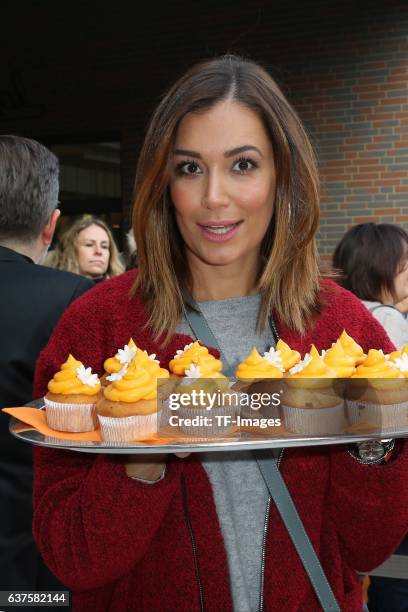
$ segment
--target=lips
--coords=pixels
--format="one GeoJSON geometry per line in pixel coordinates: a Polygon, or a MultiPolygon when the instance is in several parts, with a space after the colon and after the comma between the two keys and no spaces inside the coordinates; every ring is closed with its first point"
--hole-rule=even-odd
{"type": "Polygon", "coordinates": [[[202,234],[205,238],[213,242],[223,242],[233,237],[236,233],[242,221],[211,221],[204,224],[198,224],[202,234]]]}

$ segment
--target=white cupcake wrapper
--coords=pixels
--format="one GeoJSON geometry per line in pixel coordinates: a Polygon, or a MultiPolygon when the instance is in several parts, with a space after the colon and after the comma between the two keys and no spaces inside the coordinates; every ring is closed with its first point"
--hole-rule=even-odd
{"type": "Polygon", "coordinates": [[[316,409],[298,408],[282,405],[283,416],[286,429],[294,433],[309,435],[322,435],[340,433],[344,430],[344,403],[342,402],[335,406],[321,409],[316,409]]]}
{"type": "Polygon", "coordinates": [[[204,439],[223,436],[233,430],[237,426],[231,422],[225,425],[218,425],[215,416],[227,416],[231,417],[231,421],[235,419],[239,411],[238,406],[234,406],[214,407],[210,410],[199,408],[195,408],[181,407],[176,413],[180,419],[192,419],[198,416],[204,416],[209,418],[210,422],[208,425],[187,425],[182,421],[179,426],[182,433],[190,437],[204,439]]]}
{"type": "Polygon", "coordinates": [[[95,403],[85,404],[72,404],[50,401],[45,396],[44,401],[46,409],[46,418],[48,426],[53,429],[60,431],[71,432],[77,433],[82,432],[92,431],[96,429],[97,425],[95,410],[95,403]]]}
{"type": "Polygon", "coordinates": [[[125,417],[121,417],[117,418],[98,415],[98,419],[101,427],[101,434],[104,441],[117,443],[140,440],[158,432],[158,425],[160,421],[161,412],[155,412],[148,415],[136,415],[125,417]]]}
{"type": "Polygon", "coordinates": [[[374,404],[361,401],[346,400],[349,421],[351,425],[358,424],[366,424],[369,426],[379,428],[382,430],[393,431],[397,431],[406,426],[408,415],[408,402],[396,404],[386,405],[374,404]]]}

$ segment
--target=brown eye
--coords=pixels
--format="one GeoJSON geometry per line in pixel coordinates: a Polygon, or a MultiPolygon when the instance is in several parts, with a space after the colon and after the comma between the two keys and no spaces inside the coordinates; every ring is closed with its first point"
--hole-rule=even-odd
{"type": "Polygon", "coordinates": [[[233,166],[233,171],[240,174],[245,174],[257,167],[257,164],[252,160],[248,158],[241,158],[237,160],[236,161],[233,166]]]}
{"type": "Polygon", "coordinates": [[[194,161],[184,161],[177,165],[176,169],[176,173],[179,175],[190,175],[202,174],[202,172],[198,164],[194,161]]]}

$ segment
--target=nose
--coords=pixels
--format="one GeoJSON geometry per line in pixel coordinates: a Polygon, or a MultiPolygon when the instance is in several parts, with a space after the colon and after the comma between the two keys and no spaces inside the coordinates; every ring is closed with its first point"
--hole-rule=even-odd
{"type": "Polygon", "coordinates": [[[96,242],[94,246],[94,254],[97,255],[101,255],[102,253],[102,246],[96,242]]]}
{"type": "Polygon", "coordinates": [[[216,171],[208,174],[207,177],[206,187],[202,199],[202,205],[206,208],[211,210],[228,206],[230,202],[225,182],[225,179],[220,172],[216,171]]]}

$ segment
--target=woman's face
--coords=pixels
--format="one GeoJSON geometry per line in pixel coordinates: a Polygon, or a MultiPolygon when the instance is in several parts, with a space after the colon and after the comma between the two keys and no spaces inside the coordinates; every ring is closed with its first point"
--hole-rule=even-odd
{"type": "Polygon", "coordinates": [[[110,244],[109,237],[106,231],[97,225],[91,225],[78,233],[76,244],[77,257],[80,274],[89,277],[94,278],[104,275],[108,270],[110,255],[110,244]]]}
{"type": "Polygon", "coordinates": [[[397,273],[394,279],[394,289],[396,297],[396,303],[400,302],[408,297],[408,252],[406,252],[401,261],[399,265],[397,273]]]}
{"type": "Polygon", "coordinates": [[[178,129],[172,159],[172,171],[170,185],[171,200],[174,206],[176,220],[187,249],[187,257],[191,260],[197,258],[207,264],[218,266],[239,265],[251,258],[255,267],[259,264],[260,246],[272,218],[276,183],[272,145],[261,121],[255,112],[236,102],[229,100],[219,103],[208,111],[188,114],[183,118],[178,129]]]}

